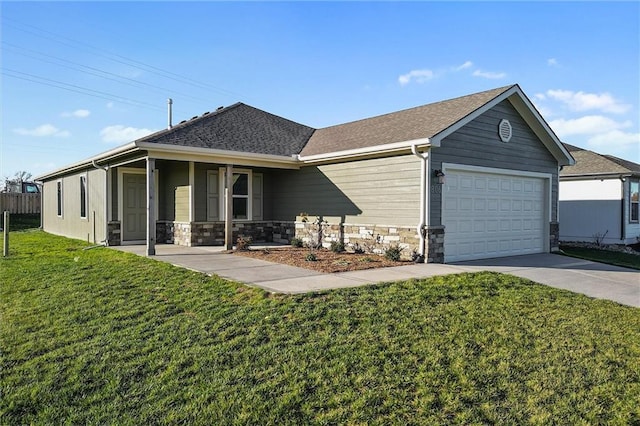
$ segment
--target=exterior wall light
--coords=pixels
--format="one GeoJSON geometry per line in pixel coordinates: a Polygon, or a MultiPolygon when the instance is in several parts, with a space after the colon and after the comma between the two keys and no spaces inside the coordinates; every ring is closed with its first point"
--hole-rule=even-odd
{"type": "Polygon", "coordinates": [[[445,174],[441,171],[443,170],[437,169],[439,170],[435,170],[435,176],[437,179],[437,183],[440,184],[444,184],[445,182],[445,174]]]}

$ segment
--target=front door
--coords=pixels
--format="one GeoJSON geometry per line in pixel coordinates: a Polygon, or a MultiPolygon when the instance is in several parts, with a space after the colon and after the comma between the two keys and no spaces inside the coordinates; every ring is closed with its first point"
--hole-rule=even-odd
{"type": "Polygon", "coordinates": [[[123,204],[123,216],[122,225],[123,233],[122,237],[123,241],[146,240],[146,174],[135,174],[123,173],[123,187],[124,191],[123,204]]]}

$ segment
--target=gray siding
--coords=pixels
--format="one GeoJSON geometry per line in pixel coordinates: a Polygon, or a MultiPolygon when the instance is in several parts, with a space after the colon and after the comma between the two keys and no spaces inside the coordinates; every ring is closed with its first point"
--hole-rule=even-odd
{"type": "MultiPolygon", "coordinates": [[[[441,169],[443,163],[452,163],[504,169],[521,170],[533,172],[548,173],[552,175],[552,221],[557,220],[558,180],[558,165],[556,160],[528,126],[507,99],[444,139],[440,147],[432,149],[431,160],[431,172],[433,177],[434,170],[441,169]],[[512,127],[512,137],[509,143],[505,143],[500,140],[498,133],[498,126],[501,119],[508,119],[512,127]]],[[[431,198],[431,225],[441,225],[441,217],[442,195],[439,186],[432,179],[431,198]]]]}
{"type": "Polygon", "coordinates": [[[189,207],[188,187],[189,183],[189,162],[162,161],[157,163],[159,178],[159,188],[158,193],[159,201],[158,212],[159,220],[164,220],[189,221],[189,207]]]}
{"type": "Polygon", "coordinates": [[[265,196],[272,204],[264,209],[271,212],[271,218],[279,220],[292,220],[302,212],[312,215],[340,217],[347,223],[398,225],[412,226],[417,224],[419,212],[420,161],[413,154],[394,157],[373,159],[333,164],[303,167],[300,171],[281,171],[265,177],[265,196]]]}
{"type": "Polygon", "coordinates": [[[601,237],[607,235],[603,242],[611,244],[617,244],[621,243],[621,226],[622,208],[623,204],[621,200],[568,200],[566,201],[560,201],[560,241],[569,241],[596,242],[596,236],[601,237]]]}
{"type": "Polygon", "coordinates": [[[63,213],[60,218],[57,214],[57,179],[46,181],[43,186],[43,229],[50,233],[91,242],[102,242],[105,238],[105,189],[106,173],[102,170],[90,169],[60,178],[63,186],[63,213]],[[88,206],[85,219],[80,217],[81,208],[80,195],[80,175],[87,176],[87,189],[86,193],[88,206]]]}

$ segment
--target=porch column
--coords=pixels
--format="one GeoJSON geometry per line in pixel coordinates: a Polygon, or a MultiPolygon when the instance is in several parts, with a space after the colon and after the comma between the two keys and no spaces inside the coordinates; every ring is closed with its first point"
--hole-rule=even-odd
{"type": "Polygon", "coordinates": [[[147,158],[146,165],[147,200],[146,210],[147,214],[147,240],[146,255],[151,256],[156,254],[155,248],[156,236],[155,193],[155,158],[147,158]]]}
{"type": "Polygon", "coordinates": [[[225,245],[227,250],[231,250],[233,247],[233,229],[232,224],[233,202],[233,165],[227,163],[226,170],[225,199],[225,245]]]}

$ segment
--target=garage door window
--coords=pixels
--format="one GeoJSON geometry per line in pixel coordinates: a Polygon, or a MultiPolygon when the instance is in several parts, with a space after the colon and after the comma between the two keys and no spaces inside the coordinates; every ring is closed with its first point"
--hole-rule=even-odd
{"type": "Polygon", "coordinates": [[[639,222],[639,193],[640,181],[630,181],[630,222],[639,222]]]}

